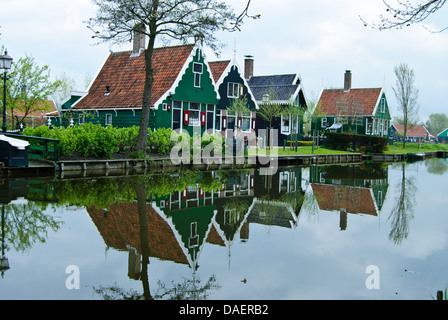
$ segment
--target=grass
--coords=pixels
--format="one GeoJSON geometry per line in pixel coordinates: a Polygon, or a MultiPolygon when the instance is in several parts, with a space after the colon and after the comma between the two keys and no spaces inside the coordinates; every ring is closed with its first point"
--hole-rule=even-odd
{"type": "Polygon", "coordinates": [[[383,153],[390,154],[415,153],[422,152],[446,151],[448,151],[448,144],[423,143],[406,143],[406,147],[404,150],[402,143],[394,143],[393,145],[389,146],[389,150],[388,150],[383,153]]]}

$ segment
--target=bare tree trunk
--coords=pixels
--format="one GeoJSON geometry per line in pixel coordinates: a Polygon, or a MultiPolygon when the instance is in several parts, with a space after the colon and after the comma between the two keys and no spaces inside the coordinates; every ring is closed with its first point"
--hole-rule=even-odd
{"type": "Polygon", "coordinates": [[[145,52],[145,58],[146,74],[144,90],[142,106],[142,115],[141,115],[139,132],[136,145],[136,150],[141,151],[144,155],[146,154],[147,140],[148,130],[148,126],[151,104],[151,94],[153,82],[153,76],[154,72],[152,62],[153,53],[154,49],[155,36],[151,36],[149,42],[147,49],[145,52]]]}

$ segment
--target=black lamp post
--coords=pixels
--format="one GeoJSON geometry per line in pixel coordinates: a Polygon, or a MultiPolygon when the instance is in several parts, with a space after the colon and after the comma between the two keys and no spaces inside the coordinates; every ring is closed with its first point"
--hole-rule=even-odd
{"type": "Polygon", "coordinates": [[[4,73],[2,77],[4,81],[3,105],[3,120],[2,131],[4,134],[7,130],[6,115],[6,88],[7,72],[10,68],[11,70],[12,61],[13,59],[8,55],[6,50],[5,49],[5,54],[1,56],[0,57],[0,73],[3,69],[4,73]]]}

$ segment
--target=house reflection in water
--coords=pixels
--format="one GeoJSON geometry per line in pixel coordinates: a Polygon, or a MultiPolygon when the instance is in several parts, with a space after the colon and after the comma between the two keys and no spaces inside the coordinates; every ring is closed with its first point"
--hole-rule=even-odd
{"type": "Polygon", "coordinates": [[[378,216],[382,208],[388,188],[388,167],[382,164],[365,164],[360,166],[356,165],[320,166],[310,168],[310,182],[320,210],[327,211],[340,211],[340,229],[344,231],[347,227],[347,214],[363,214],[373,216],[378,216]]]}
{"type": "MultiPolygon", "coordinates": [[[[225,246],[229,249],[236,240],[249,241],[249,223],[268,224],[290,228],[296,225],[301,202],[296,200],[304,195],[301,186],[301,168],[281,169],[275,176],[260,176],[256,170],[231,171],[219,171],[211,173],[213,181],[220,181],[218,189],[206,191],[202,189],[200,181],[182,191],[173,192],[166,196],[155,196],[146,203],[146,209],[149,249],[150,256],[159,259],[187,265],[194,271],[198,268],[199,257],[205,244],[225,246]]],[[[116,203],[109,206],[108,210],[100,209],[90,206],[87,210],[107,246],[118,250],[129,251],[129,260],[128,273],[130,278],[139,279],[141,268],[140,264],[141,246],[139,214],[137,201],[132,202],[116,203]]]]}

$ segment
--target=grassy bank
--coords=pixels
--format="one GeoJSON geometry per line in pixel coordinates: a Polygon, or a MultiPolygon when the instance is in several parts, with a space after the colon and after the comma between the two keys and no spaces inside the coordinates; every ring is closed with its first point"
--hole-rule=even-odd
{"type": "Polygon", "coordinates": [[[395,143],[392,145],[388,146],[388,149],[383,153],[392,154],[414,153],[423,152],[447,151],[448,151],[448,144],[423,143],[406,143],[406,147],[404,150],[402,143],[395,143]]]}

